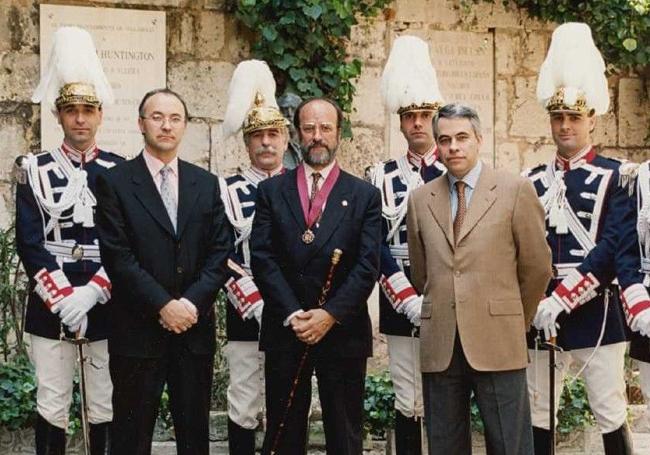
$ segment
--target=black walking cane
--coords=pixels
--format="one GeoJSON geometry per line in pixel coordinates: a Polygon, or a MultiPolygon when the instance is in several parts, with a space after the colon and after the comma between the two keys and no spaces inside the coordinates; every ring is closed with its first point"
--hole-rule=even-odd
{"type": "MultiPolygon", "coordinates": [[[[287,405],[281,421],[274,438],[270,454],[275,455],[284,431],[289,412],[293,402],[293,398],[296,392],[304,366],[309,355],[311,346],[306,345],[295,375],[290,392],[287,399],[287,405]]],[[[330,266],[325,283],[322,288],[318,301],[318,306],[321,307],[325,302],[331,286],[335,269],[339,262],[342,255],[342,250],[336,248],[332,253],[330,266]]]]}

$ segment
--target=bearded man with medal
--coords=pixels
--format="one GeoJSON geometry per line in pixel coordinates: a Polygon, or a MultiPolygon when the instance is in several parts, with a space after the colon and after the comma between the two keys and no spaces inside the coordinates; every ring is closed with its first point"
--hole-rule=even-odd
{"type": "Polygon", "coordinates": [[[305,162],[291,171],[260,183],[258,187],[255,218],[250,239],[252,271],[265,304],[260,335],[260,349],[265,352],[266,404],[267,429],[262,453],[269,453],[272,447],[278,455],[306,453],[307,424],[311,398],[311,376],[316,373],[323,416],[327,453],[358,454],[362,452],[363,396],[367,357],[372,356],[372,332],[367,306],[367,300],[378,277],[381,236],[381,200],[379,191],[368,183],[340,169],[335,159],[341,136],[342,111],[334,101],[323,98],[305,100],[297,109],[294,120],[305,162]],[[332,253],[336,248],[342,250],[342,256],[330,282],[327,278],[332,253]],[[325,284],[330,285],[325,302],[319,307],[319,297],[325,284]],[[311,346],[303,366],[298,368],[306,346],[311,346]],[[275,440],[282,423],[284,428],[281,439],[275,440]]]}

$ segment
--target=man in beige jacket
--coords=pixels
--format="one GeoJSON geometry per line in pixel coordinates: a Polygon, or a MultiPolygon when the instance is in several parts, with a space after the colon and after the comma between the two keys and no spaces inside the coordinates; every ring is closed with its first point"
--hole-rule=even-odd
{"type": "Polygon", "coordinates": [[[482,139],[479,117],[472,108],[452,103],[442,108],[434,119],[434,133],[442,158],[449,172],[414,191],[410,197],[407,218],[409,251],[413,285],[424,295],[421,314],[421,362],[427,434],[430,454],[444,453],[471,454],[469,415],[470,393],[474,393],[484,422],[488,454],[533,454],[533,448],[525,369],[528,363],[525,335],[551,276],[551,255],[545,239],[544,213],[532,185],[523,178],[492,169],[478,159],[482,139]]]}

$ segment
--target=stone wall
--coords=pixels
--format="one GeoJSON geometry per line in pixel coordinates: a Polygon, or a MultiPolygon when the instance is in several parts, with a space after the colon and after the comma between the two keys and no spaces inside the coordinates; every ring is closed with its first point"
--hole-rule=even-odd
{"type": "MultiPolygon", "coordinates": [[[[353,29],[349,52],[364,62],[352,116],[354,139],[343,144],[339,157],[343,166],[359,175],[368,164],[404,151],[386,146],[400,141],[396,118],[385,111],[378,96],[381,72],[395,34],[412,33],[425,36],[428,31],[445,30],[493,33],[494,38],[495,104],[495,165],[516,172],[549,159],[554,153],[547,116],[535,99],[536,75],[549,43],[553,25],[532,20],[522,11],[507,11],[498,0],[495,5],[483,3],[465,9],[458,1],[436,0],[395,0],[381,17],[363,23],[353,29]]],[[[224,140],[221,129],[228,83],[236,64],[249,56],[250,38],[225,9],[225,0],[96,0],[92,1],[56,1],[52,3],[163,10],[167,12],[167,65],[169,86],[183,95],[188,102],[191,120],[184,142],[182,156],[213,171],[227,173],[246,161],[242,141],[237,139],[224,140]]],[[[0,221],[5,225],[11,218],[12,197],[9,171],[16,155],[39,148],[39,106],[31,104],[29,98],[38,81],[39,69],[39,27],[38,0],[0,0],[0,221]]],[[[610,76],[611,108],[599,121],[593,138],[607,154],[638,160],[650,158],[650,142],[646,139],[650,122],[648,95],[650,87],[634,73],[624,73],[610,76]]]]}

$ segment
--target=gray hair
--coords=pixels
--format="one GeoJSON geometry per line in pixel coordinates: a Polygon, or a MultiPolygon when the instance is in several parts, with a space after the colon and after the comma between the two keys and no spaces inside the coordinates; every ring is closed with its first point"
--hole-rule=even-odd
{"type": "Polygon", "coordinates": [[[474,108],[457,103],[452,103],[444,106],[440,109],[433,118],[433,132],[435,140],[438,141],[439,133],[438,123],[441,118],[451,119],[458,118],[463,118],[468,119],[477,138],[481,136],[481,123],[478,114],[474,108]]]}

